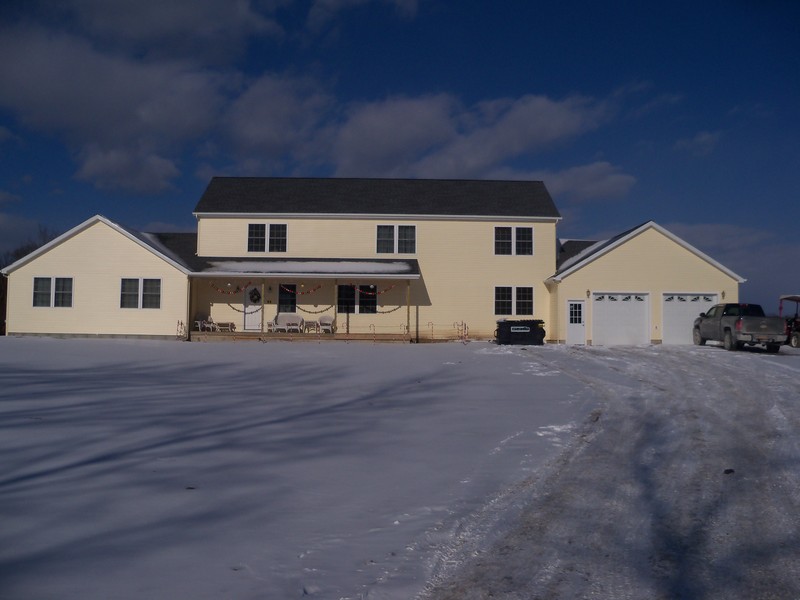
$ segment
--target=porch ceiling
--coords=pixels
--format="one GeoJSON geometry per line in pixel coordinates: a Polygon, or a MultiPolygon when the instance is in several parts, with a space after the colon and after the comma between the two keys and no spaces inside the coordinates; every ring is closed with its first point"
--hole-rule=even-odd
{"type": "Polygon", "coordinates": [[[323,258],[303,259],[255,258],[203,258],[203,265],[198,265],[192,275],[196,277],[218,277],[222,275],[233,277],[237,276],[266,278],[277,277],[285,277],[328,279],[347,277],[354,277],[376,279],[420,279],[420,271],[418,261],[414,259],[351,259],[345,258],[327,259],[323,258]]]}

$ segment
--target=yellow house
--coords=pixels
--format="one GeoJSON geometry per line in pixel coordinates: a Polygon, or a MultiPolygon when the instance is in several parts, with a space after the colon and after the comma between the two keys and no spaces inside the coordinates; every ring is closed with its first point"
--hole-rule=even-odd
{"type": "Polygon", "coordinates": [[[548,341],[580,344],[687,343],[692,318],[717,298],[735,299],[742,279],[656,224],[649,223],[602,243],[558,242],[555,229],[561,217],[543,183],[534,181],[271,178],[213,178],[196,207],[197,233],[140,234],[96,216],[3,270],[9,285],[7,333],[16,334],[129,335],[171,337],[177,334],[201,337],[224,331],[264,339],[285,334],[335,332],[334,337],[388,337],[418,341],[464,337],[493,338],[499,319],[536,319],[544,321],[548,341]]]}
{"type": "Polygon", "coordinates": [[[130,231],[101,216],[95,216],[6,268],[2,273],[8,277],[7,334],[142,336],[175,336],[178,321],[185,319],[188,302],[188,280],[189,270],[159,245],[154,236],[130,231]]]}

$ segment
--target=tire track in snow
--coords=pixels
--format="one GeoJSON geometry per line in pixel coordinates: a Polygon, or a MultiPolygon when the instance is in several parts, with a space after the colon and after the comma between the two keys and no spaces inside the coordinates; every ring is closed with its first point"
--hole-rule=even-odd
{"type": "Polygon", "coordinates": [[[795,598],[800,596],[800,547],[798,452],[799,409],[800,383],[785,376],[796,365],[749,352],[729,353],[716,348],[578,348],[543,360],[553,369],[571,365],[570,374],[599,396],[603,407],[594,423],[590,419],[538,489],[532,490],[531,502],[512,531],[452,580],[432,586],[426,599],[510,598],[795,598]]]}

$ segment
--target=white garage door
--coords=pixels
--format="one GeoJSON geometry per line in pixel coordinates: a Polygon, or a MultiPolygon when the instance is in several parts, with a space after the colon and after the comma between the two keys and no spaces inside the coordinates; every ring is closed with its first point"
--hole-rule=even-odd
{"type": "Polygon", "coordinates": [[[596,345],[627,345],[646,344],[650,342],[648,325],[649,319],[649,298],[648,294],[617,293],[613,294],[594,294],[592,306],[592,328],[593,334],[592,343],[596,345]]]}
{"type": "Polygon", "coordinates": [[[717,296],[712,294],[664,294],[663,301],[663,328],[662,332],[664,344],[692,344],[692,326],[694,321],[701,312],[705,312],[717,302],[717,296]]]}

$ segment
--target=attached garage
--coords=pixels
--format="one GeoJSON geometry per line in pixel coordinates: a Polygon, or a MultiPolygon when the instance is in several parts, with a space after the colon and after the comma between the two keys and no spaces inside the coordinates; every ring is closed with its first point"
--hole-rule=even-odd
{"type": "Polygon", "coordinates": [[[694,321],[700,313],[704,313],[712,306],[717,303],[717,295],[705,293],[687,294],[663,294],[663,306],[662,310],[663,318],[662,332],[663,336],[663,343],[675,345],[692,343],[692,326],[694,321]]]}
{"type": "Polygon", "coordinates": [[[691,344],[691,324],[697,315],[722,299],[734,303],[738,297],[738,286],[744,279],[659,225],[651,221],[604,241],[574,240],[560,242],[557,272],[545,282],[552,298],[550,323],[545,327],[552,336],[551,341],[596,345],[691,344]],[[575,299],[585,299],[585,311],[580,312],[585,324],[586,339],[570,335],[575,299]]]}
{"type": "Polygon", "coordinates": [[[594,345],[631,345],[646,344],[650,342],[649,329],[649,295],[640,293],[594,293],[592,299],[593,326],[592,337],[594,345]]]}

